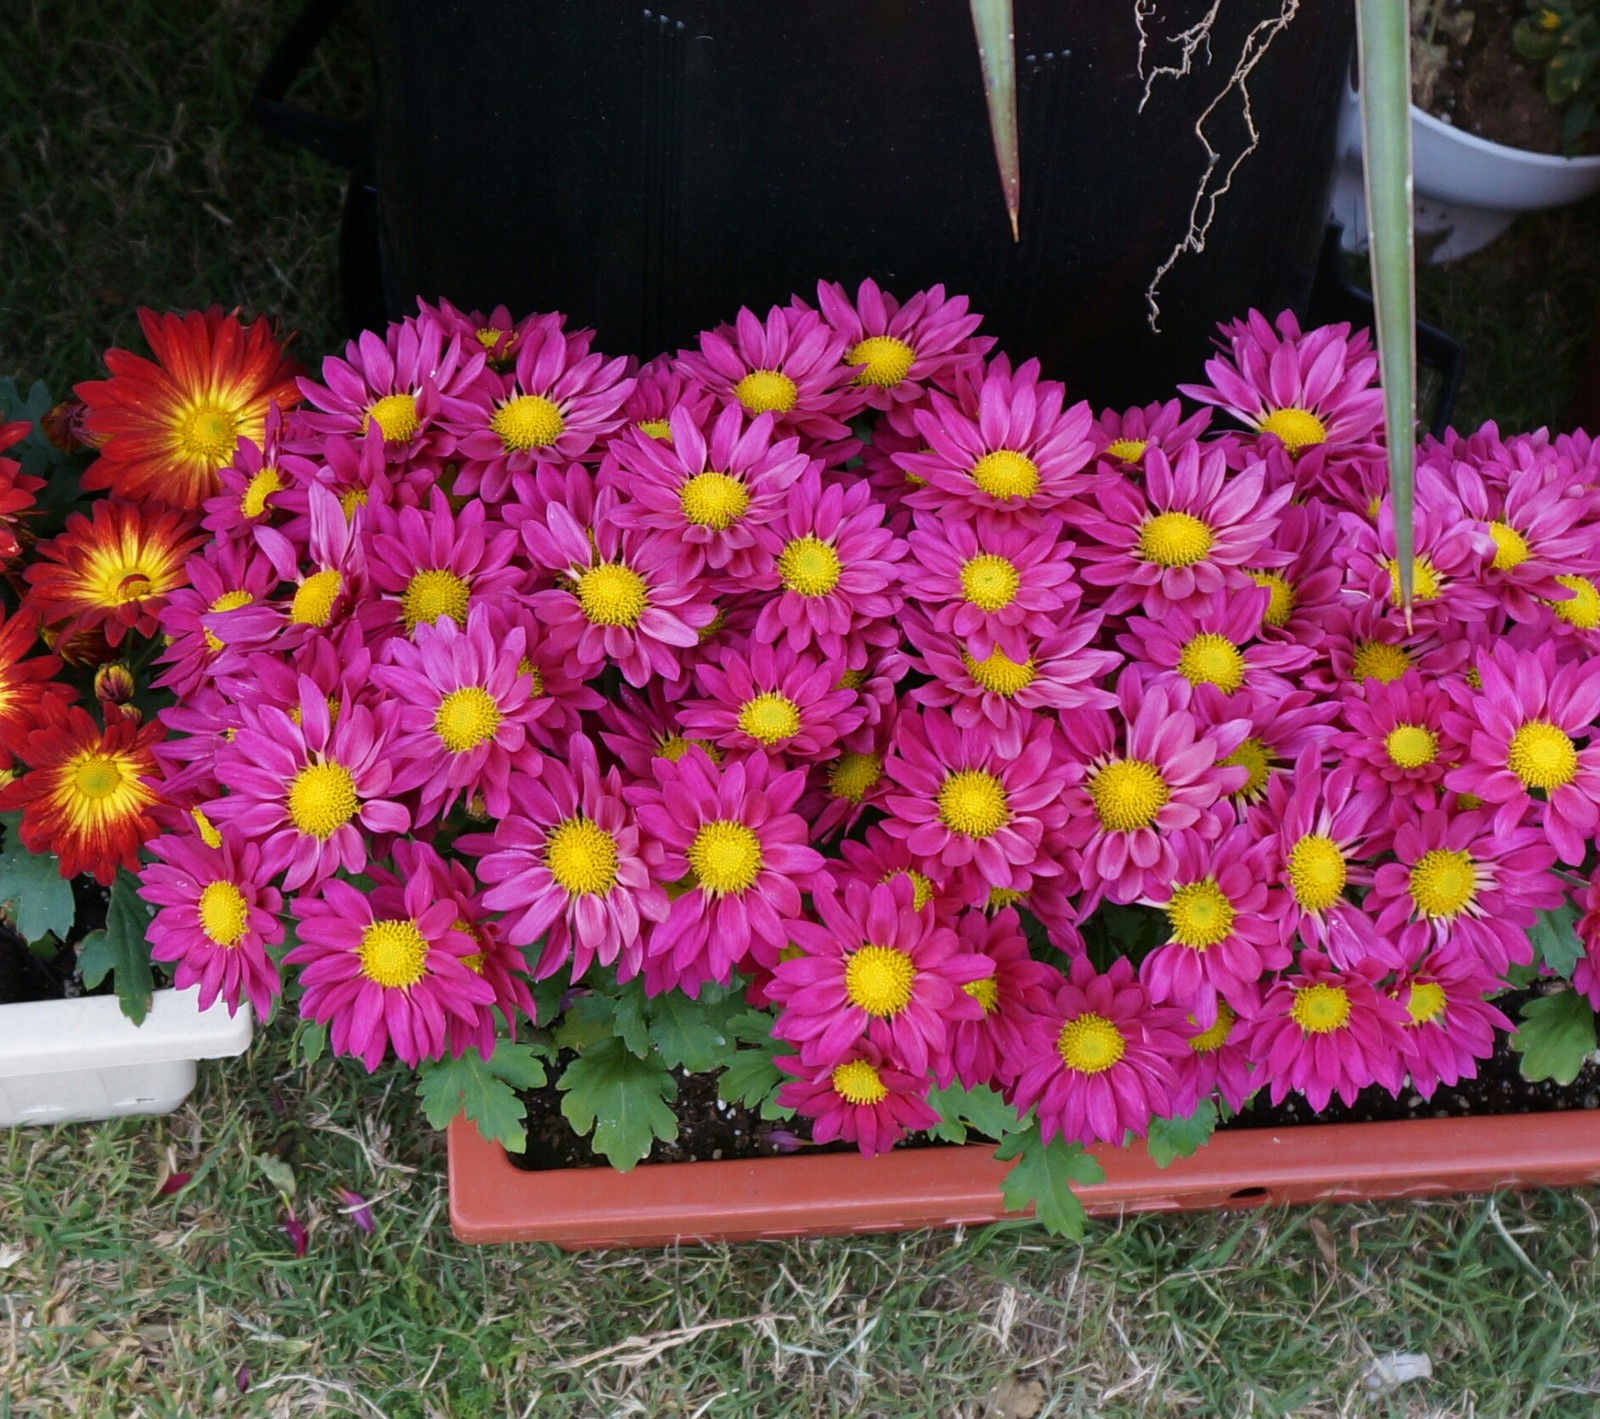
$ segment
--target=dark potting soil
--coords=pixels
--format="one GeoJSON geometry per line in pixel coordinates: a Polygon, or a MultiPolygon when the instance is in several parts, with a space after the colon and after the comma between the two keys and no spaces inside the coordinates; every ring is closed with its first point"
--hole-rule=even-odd
{"type": "MultiPolygon", "coordinates": [[[[1335,1099],[1316,1116],[1298,1094],[1273,1107],[1263,1090],[1256,1104],[1222,1126],[1226,1128],[1280,1128],[1328,1123],[1392,1121],[1419,1118],[1528,1114],[1600,1108],[1600,1067],[1591,1060],[1571,1085],[1523,1080],[1507,1034],[1498,1032],[1494,1056],[1479,1062],[1477,1076],[1453,1086],[1440,1086],[1429,1101],[1410,1089],[1395,1097],[1376,1085],[1361,1092],[1351,1107],[1335,1099]]],[[[657,1140],[646,1161],[654,1163],[752,1158],[793,1151],[822,1152],[851,1151],[854,1145],[837,1141],[821,1146],[808,1142],[806,1119],[770,1122],[740,1105],[726,1105],[718,1099],[715,1074],[688,1075],[674,1070],[680,1091],[673,1109],[679,1120],[679,1135],[671,1144],[657,1140]]],[[[509,1156],[520,1169],[537,1170],[610,1166],[605,1158],[591,1150],[587,1139],[576,1135],[560,1110],[560,1093],[549,1088],[521,1095],[527,1108],[527,1151],[509,1156]]],[[[1522,991],[1503,994],[1496,1003],[1515,1022],[1523,1004],[1538,992],[1522,991]]],[[[921,1134],[898,1147],[944,1146],[921,1134]]]]}
{"type": "Polygon", "coordinates": [[[70,941],[45,954],[36,953],[4,917],[0,915],[0,1005],[60,999],[83,995],[109,993],[113,987],[109,978],[95,992],[85,991],[76,969],[76,942],[88,933],[104,926],[108,891],[92,881],[80,877],[72,882],[76,918],[70,941]]]}

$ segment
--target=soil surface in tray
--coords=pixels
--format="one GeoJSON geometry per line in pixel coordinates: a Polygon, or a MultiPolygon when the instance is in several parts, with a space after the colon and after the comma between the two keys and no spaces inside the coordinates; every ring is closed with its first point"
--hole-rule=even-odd
{"type": "MultiPolygon", "coordinates": [[[[1396,1098],[1378,1086],[1364,1090],[1350,1107],[1335,1098],[1316,1116],[1301,1095],[1291,1095],[1276,1107],[1269,1104],[1264,1090],[1255,1105],[1223,1126],[1229,1128],[1279,1128],[1324,1123],[1390,1121],[1417,1118],[1528,1114],[1600,1108],[1600,1067],[1591,1060],[1571,1085],[1523,1080],[1505,1034],[1500,1033],[1493,1057],[1479,1063],[1477,1077],[1454,1086],[1440,1086],[1429,1100],[1408,1089],[1396,1098]]],[[[785,1152],[848,1151],[854,1146],[846,1143],[810,1144],[804,1118],[771,1123],[745,1107],[720,1102],[714,1075],[685,1075],[675,1070],[680,1092],[674,1110],[679,1120],[679,1137],[672,1143],[657,1141],[646,1161],[653,1163],[755,1158],[785,1152]]],[[[528,1151],[510,1155],[513,1164],[528,1170],[609,1166],[572,1128],[560,1111],[560,1093],[550,1088],[522,1095],[527,1108],[528,1151]]],[[[1496,1002],[1513,1021],[1533,992],[1510,992],[1496,1002]]],[[[899,1147],[943,1146],[921,1135],[899,1147]]]]}
{"type": "MultiPolygon", "coordinates": [[[[95,992],[86,992],[76,972],[76,947],[71,944],[58,945],[51,954],[35,954],[5,918],[0,917],[0,1005],[60,999],[89,994],[110,993],[110,978],[95,992]]],[[[72,882],[77,918],[72,935],[74,940],[104,925],[107,891],[91,881],[76,879],[72,882]]]]}

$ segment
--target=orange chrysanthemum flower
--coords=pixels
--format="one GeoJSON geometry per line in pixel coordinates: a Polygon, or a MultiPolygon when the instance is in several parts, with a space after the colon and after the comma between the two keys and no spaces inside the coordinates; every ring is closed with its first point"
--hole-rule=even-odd
{"type": "Polygon", "coordinates": [[[159,775],[151,746],[165,734],[158,721],[141,728],[126,718],[115,721],[102,730],[84,710],[74,705],[28,735],[18,753],[30,770],[0,791],[0,810],[22,810],[20,837],[28,851],[56,854],[63,878],[87,872],[108,886],[120,865],[137,871],[139,847],[160,829],[152,812],[160,798],[146,780],[159,775]]]}
{"type": "Polygon", "coordinates": [[[42,724],[52,707],[63,709],[75,696],[71,688],[52,679],[62,663],[52,655],[24,659],[39,643],[37,621],[33,615],[21,611],[8,621],[0,621],[0,771],[9,767],[27,734],[42,724]]]}
{"type": "Polygon", "coordinates": [[[215,306],[204,312],[159,315],[143,308],[137,313],[155,362],[116,348],[104,355],[111,379],[81,383],[74,390],[87,403],[86,434],[100,445],[99,456],[82,477],[85,490],[108,488],[121,497],[196,510],[220,488],[218,470],[231,462],[241,436],[261,444],[270,403],[287,409],[299,401],[296,369],[264,318],[247,326],[215,306]]]}
{"type": "Polygon", "coordinates": [[[70,516],[61,535],[37,545],[37,559],[24,574],[31,585],[24,602],[51,630],[54,643],[60,646],[81,632],[99,629],[114,648],[129,631],[146,636],[155,635],[158,615],[170,591],[189,583],[184,564],[187,556],[205,540],[187,515],[170,507],[144,507],[112,498],[94,503],[91,518],[79,512],[70,516]]]}

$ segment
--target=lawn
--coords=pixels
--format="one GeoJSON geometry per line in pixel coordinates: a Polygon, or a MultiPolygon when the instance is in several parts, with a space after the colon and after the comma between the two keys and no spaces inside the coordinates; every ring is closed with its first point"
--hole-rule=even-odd
{"type": "MultiPolygon", "coordinates": [[[[1136,1416],[1591,1416],[1600,1411],[1600,1230],[1595,1191],[1095,1223],[1081,1246],[1017,1222],[971,1232],[570,1257],[546,1247],[467,1248],[452,1240],[445,1218],[442,1141],[428,1131],[403,1075],[329,1062],[293,1068],[284,1030],[271,1028],[246,1060],[205,1067],[195,1100],[173,1117],[0,1135],[0,1418],[267,1416],[805,1416],[1136,1416]],[[1375,1360],[1398,1353],[1429,1356],[1432,1377],[1374,1388],[1375,1360]],[[309,1244],[298,1259],[283,1225],[287,1177],[309,1244]],[[368,1198],[375,1231],[361,1230],[339,1188],[368,1198]],[[170,1196],[159,1185],[171,1172],[192,1176],[170,1196]]],[[[95,372],[100,349],[138,341],[133,306],[240,305],[299,330],[303,358],[331,349],[339,334],[335,272],[339,175],[254,131],[243,107],[272,41],[297,7],[284,0],[42,3],[12,17],[0,79],[0,165],[9,216],[0,304],[0,373],[64,387],[95,372]]],[[[1561,417],[1600,298],[1595,255],[1600,205],[1525,219],[1488,253],[1421,276],[1422,313],[1466,342],[1470,364],[1456,423],[1529,427],[1561,417]]],[[[357,45],[348,33],[305,94],[322,108],[359,109],[357,45]]]]}

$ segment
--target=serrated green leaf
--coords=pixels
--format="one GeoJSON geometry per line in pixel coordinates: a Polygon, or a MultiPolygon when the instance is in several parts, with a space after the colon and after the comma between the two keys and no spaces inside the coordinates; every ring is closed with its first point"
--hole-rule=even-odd
{"type": "MultiPolygon", "coordinates": [[[[567,988],[566,973],[562,972],[531,984],[530,989],[534,1004],[533,1020],[542,1027],[549,1027],[561,1016],[560,1004],[567,988]]],[[[543,946],[543,937],[526,950],[526,958],[530,961],[536,961],[543,946]]]]}
{"type": "Polygon", "coordinates": [[[495,1075],[517,1090],[528,1091],[545,1087],[548,1078],[546,1069],[537,1047],[528,1043],[499,1039],[488,1066],[495,1075]]]}
{"type": "Polygon", "coordinates": [[[1534,1082],[1552,1078],[1562,1085],[1571,1084],[1596,1047],[1595,1014],[1587,999],[1572,989],[1531,999],[1521,1008],[1519,1025],[1510,1042],[1512,1049],[1521,1055],[1520,1068],[1523,1077],[1534,1082]]]}
{"type": "MultiPolygon", "coordinates": [[[[443,1130],[458,1113],[464,1113],[486,1140],[498,1142],[509,1152],[520,1152],[526,1147],[526,1110],[513,1085],[497,1074],[493,1065],[472,1048],[458,1058],[425,1062],[419,1067],[417,1091],[430,1125],[443,1130]]],[[[538,1084],[545,1082],[542,1067],[538,1071],[538,1084]]]]}
{"type": "Polygon", "coordinates": [[[651,1046],[650,1030],[646,1017],[645,997],[640,983],[636,981],[624,987],[616,998],[612,1024],[613,1031],[635,1055],[643,1057],[649,1053],[651,1046]]]}
{"type": "Polygon", "coordinates": [[[287,1199],[293,1199],[296,1189],[296,1176],[291,1165],[275,1155],[269,1154],[257,1154],[252,1158],[257,1169],[279,1193],[287,1199]]]}
{"type": "Polygon", "coordinates": [[[1165,1168],[1174,1160],[1191,1156],[1211,1139],[1218,1120],[1216,1107],[1211,1100],[1202,1100],[1195,1112],[1184,1118],[1152,1118],[1146,1141],[1147,1150],[1158,1167],[1165,1168]]]}
{"type": "Polygon", "coordinates": [[[306,1019],[296,1020],[295,1030],[290,1046],[290,1061],[300,1067],[307,1067],[315,1063],[325,1053],[328,1034],[326,1025],[306,1019]]]}
{"type": "Polygon", "coordinates": [[[619,1038],[611,1037],[594,1046],[569,1065],[556,1085],[564,1094],[560,1109],[577,1133],[592,1136],[592,1146],[620,1171],[627,1171],[648,1155],[655,1138],[671,1141],[678,1135],[677,1119],[667,1104],[677,1096],[677,1083],[667,1069],[654,1060],[640,1060],[619,1038]]]}
{"type": "Polygon", "coordinates": [[[696,1001],[675,990],[653,998],[648,1003],[649,1035],[663,1063],[669,1068],[681,1067],[691,1073],[705,1072],[722,1065],[730,1054],[728,1022],[735,1013],[727,1000],[696,1001]]]}
{"type": "Polygon", "coordinates": [[[750,1109],[759,1109],[786,1078],[775,1066],[771,1054],[761,1049],[740,1049],[733,1053],[718,1079],[718,1096],[724,1103],[737,1104],[750,1109]]]}
{"type": "Polygon", "coordinates": [[[151,910],[138,895],[138,879],[125,869],[119,869],[110,889],[107,911],[106,942],[113,960],[114,984],[122,1013],[136,1024],[142,1023],[150,1008],[154,987],[148,932],[151,910]]]}
{"type": "Polygon", "coordinates": [[[1552,911],[1540,912],[1529,934],[1538,957],[1560,977],[1570,980],[1577,962],[1583,954],[1576,928],[1578,909],[1569,902],[1552,911]]]}
{"type": "Polygon", "coordinates": [[[85,988],[92,991],[101,984],[114,967],[114,962],[105,931],[99,930],[88,934],[79,944],[77,956],[77,967],[79,975],[85,988]]]}
{"type": "Polygon", "coordinates": [[[1017,1160],[1000,1185],[1006,1207],[1017,1212],[1033,1204],[1038,1221],[1052,1234],[1082,1239],[1086,1214],[1071,1185],[1102,1182],[1104,1174],[1098,1162],[1076,1142],[1068,1142],[1058,1134],[1048,1145],[1044,1145],[1036,1122],[1031,1122],[1025,1130],[1008,1135],[994,1154],[999,1161],[1017,1160]]]}
{"type": "Polygon", "coordinates": [[[772,1030],[775,1023],[775,1016],[768,1012],[747,1008],[728,1017],[724,1027],[731,1038],[741,1043],[766,1048],[770,1046],[788,1049],[788,1045],[781,1045],[772,1038],[772,1030]]]}
{"type": "Polygon", "coordinates": [[[617,1001],[613,997],[598,993],[588,993],[575,997],[552,1029],[552,1036],[560,1048],[580,1053],[613,1036],[617,1001]]]}
{"type": "Polygon", "coordinates": [[[61,877],[59,859],[53,854],[32,853],[23,847],[15,825],[20,820],[8,816],[4,845],[0,847],[0,907],[6,907],[19,933],[29,942],[42,939],[50,933],[64,940],[75,920],[75,908],[70,883],[61,877]]]}
{"type": "Polygon", "coordinates": [[[1018,1121],[1014,1109],[990,1087],[982,1084],[969,1092],[958,1083],[953,1083],[948,1089],[933,1089],[929,1096],[929,1104],[940,1113],[942,1123],[927,1131],[934,1136],[951,1143],[965,1143],[970,1128],[992,1140],[999,1140],[1017,1129],[1018,1121]]]}

